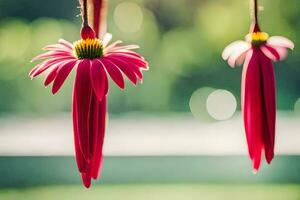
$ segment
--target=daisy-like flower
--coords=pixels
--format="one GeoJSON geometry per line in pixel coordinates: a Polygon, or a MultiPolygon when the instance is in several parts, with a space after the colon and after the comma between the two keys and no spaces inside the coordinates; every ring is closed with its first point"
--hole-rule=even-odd
{"type": "Polygon", "coordinates": [[[275,125],[276,117],[276,95],[274,71],[272,61],[279,61],[284,59],[287,55],[288,49],[293,49],[295,44],[283,36],[276,36],[271,37],[266,33],[261,31],[258,24],[257,17],[257,1],[254,0],[254,21],[250,32],[246,37],[246,41],[238,41],[234,42],[225,48],[222,55],[223,59],[228,61],[228,64],[232,67],[244,63],[242,78],[242,92],[241,96],[242,102],[242,111],[244,119],[244,124],[248,146],[249,155],[252,160],[254,173],[258,171],[261,161],[261,157],[264,152],[267,163],[271,162],[274,156],[275,125]]]}
{"type": "Polygon", "coordinates": [[[81,39],[73,43],[60,39],[57,44],[48,45],[44,49],[46,52],[35,57],[32,61],[43,60],[40,64],[36,65],[30,72],[30,77],[33,78],[48,70],[49,72],[44,81],[45,87],[52,83],[52,94],[57,93],[72,70],[75,68],[76,74],[73,92],[72,110],[74,135],[76,158],[78,168],[82,176],[83,182],[86,187],[90,187],[91,179],[97,179],[99,171],[102,161],[102,150],[105,131],[105,127],[107,110],[107,103],[106,101],[109,89],[108,76],[122,89],[125,87],[124,78],[124,74],[135,85],[144,78],[141,70],[148,70],[148,65],[144,58],[133,50],[139,47],[136,45],[121,45],[121,41],[117,41],[109,45],[109,42],[112,38],[111,34],[107,34],[101,39],[97,38],[95,33],[91,27],[85,22],[81,32],[81,39]]]}

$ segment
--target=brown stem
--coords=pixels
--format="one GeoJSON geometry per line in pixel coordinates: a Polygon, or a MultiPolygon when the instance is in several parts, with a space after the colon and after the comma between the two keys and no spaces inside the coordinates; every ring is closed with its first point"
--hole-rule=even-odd
{"type": "Polygon", "coordinates": [[[81,11],[82,12],[83,26],[88,26],[88,19],[87,4],[87,0],[81,0],[83,1],[81,11]]]}
{"type": "Polygon", "coordinates": [[[252,3],[253,8],[251,9],[252,15],[252,26],[250,30],[252,32],[260,32],[259,22],[258,17],[258,0],[251,0],[253,4],[252,3]]]}
{"type": "Polygon", "coordinates": [[[254,0],[254,23],[257,24],[258,24],[258,7],[257,0],[254,0]]]}

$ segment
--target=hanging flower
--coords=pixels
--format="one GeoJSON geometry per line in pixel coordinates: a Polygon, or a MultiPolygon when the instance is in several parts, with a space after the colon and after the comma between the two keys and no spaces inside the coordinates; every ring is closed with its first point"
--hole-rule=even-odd
{"type": "Polygon", "coordinates": [[[102,151],[105,129],[107,106],[106,98],[109,90],[108,75],[122,89],[125,87],[123,75],[126,75],[131,82],[136,85],[138,81],[142,81],[143,77],[142,70],[148,70],[148,65],[144,58],[133,50],[139,47],[136,45],[121,45],[121,41],[117,41],[109,45],[112,35],[106,33],[103,39],[97,38],[99,32],[95,32],[87,23],[86,5],[86,1],[83,1],[83,8],[84,22],[81,31],[81,39],[72,44],[66,40],[60,39],[57,44],[48,45],[44,49],[46,52],[35,57],[32,61],[45,60],[33,68],[30,73],[30,77],[33,78],[48,70],[49,72],[43,85],[47,86],[52,83],[52,94],[57,93],[74,67],[76,70],[76,74],[73,92],[72,110],[75,148],[77,165],[82,177],[83,182],[86,187],[90,187],[91,179],[97,179],[99,171],[102,161],[102,151]]]}
{"type": "Polygon", "coordinates": [[[244,124],[248,146],[249,155],[252,160],[254,172],[256,172],[259,168],[261,160],[261,156],[264,152],[267,163],[271,162],[274,156],[275,123],[276,119],[276,106],[275,79],[272,61],[279,61],[286,58],[288,49],[293,49],[295,44],[283,36],[276,36],[271,37],[266,33],[261,31],[257,19],[257,1],[254,0],[254,20],[251,31],[246,37],[246,41],[238,41],[234,42],[225,48],[222,55],[223,59],[228,61],[228,64],[232,67],[244,63],[242,78],[242,91],[241,95],[242,103],[242,111],[244,119],[244,124]]]}

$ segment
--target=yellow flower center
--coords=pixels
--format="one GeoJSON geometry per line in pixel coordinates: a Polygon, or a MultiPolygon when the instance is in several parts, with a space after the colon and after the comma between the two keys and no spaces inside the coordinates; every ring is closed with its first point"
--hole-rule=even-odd
{"type": "Polygon", "coordinates": [[[93,39],[87,38],[89,39],[82,39],[75,42],[74,43],[74,51],[76,55],[77,58],[82,59],[89,59],[100,58],[103,54],[103,46],[101,40],[97,39],[98,38],[93,39]]]}
{"type": "Polygon", "coordinates": [[[251,33],[246,36],[246,40],[251,43],[255,45],[260,45],[266,43],[267,39],[268,41],[269,35],[267,33],[263,32],[253,32],[255,33],[251,33]]]}

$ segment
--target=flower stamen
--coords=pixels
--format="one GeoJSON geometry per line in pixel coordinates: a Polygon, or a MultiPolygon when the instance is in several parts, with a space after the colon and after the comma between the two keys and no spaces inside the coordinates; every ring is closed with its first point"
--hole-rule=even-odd
{"type": "Polygon", "coordinates": [[[77,58],[82,59],[91,59],[98,58],[102,57],[103,53],[103,46],[101,40],[97,39],[98,38],[90,39],[92,38],[88,38],[86,39],[82,39],[75,42],[74,43],[74,51],[77,58]]]}
{"type": "Polygon", "coordinates": [[[265,44],[269,37],[269,35],[267,33],[263,32],[255,32],[248,34],[246,37],[246,41],[253,44],[254,45],[258,45],[265,44]]]}

